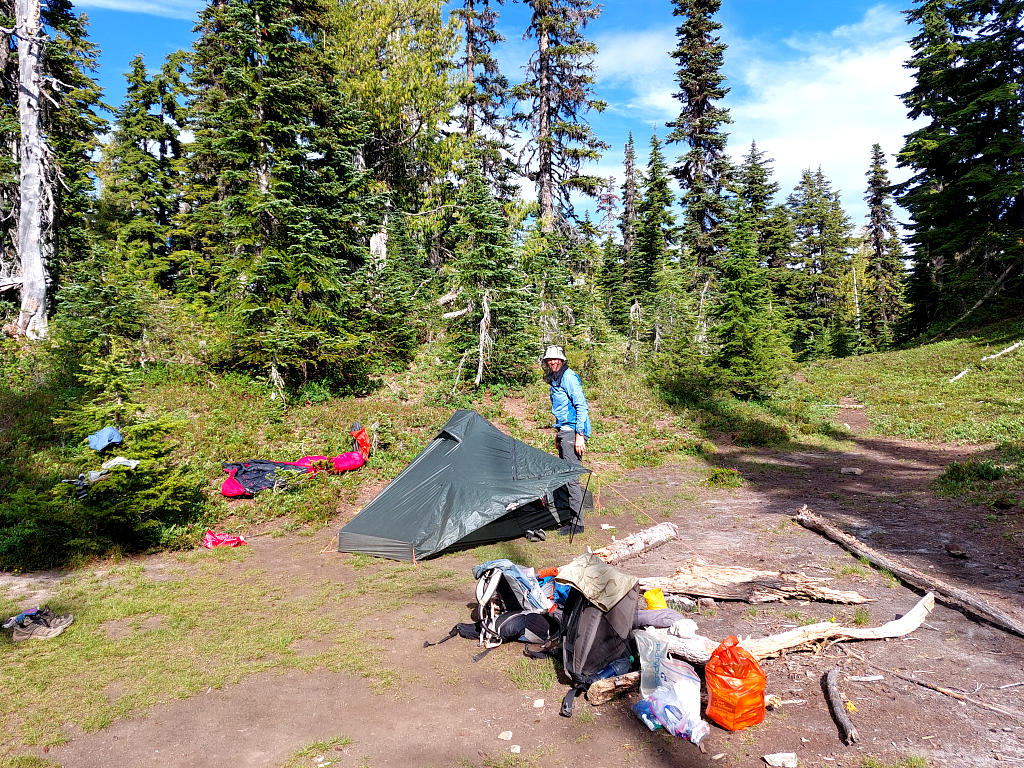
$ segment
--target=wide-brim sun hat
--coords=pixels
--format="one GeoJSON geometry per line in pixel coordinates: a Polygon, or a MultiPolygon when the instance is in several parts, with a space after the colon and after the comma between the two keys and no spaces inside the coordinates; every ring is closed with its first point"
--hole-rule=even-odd
{"type": "Polygon", "coordinates": [[[541,359],[542,361],[546,360],[555,359],[566,361],[566,358],[561,347],[553,345],[547,347],[541,359]]]}

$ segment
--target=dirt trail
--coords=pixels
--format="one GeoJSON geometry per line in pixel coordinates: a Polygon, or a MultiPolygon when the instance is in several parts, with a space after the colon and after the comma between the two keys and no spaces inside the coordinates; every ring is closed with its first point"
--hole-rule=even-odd
{"type": "MultiPolygon", "coordinates": [[[[736,734],[713,727],[703,754],[685,741],[646,732],[622,700],[596,709],[582,702],[571,721],[557,715],[561,684],[547,690],[518,690],[504,672],[518,646],[501,647],[477,664],[470,662],[476,646],[460,638],[425,651],[422,640],[438,638],[463,616],[472,591],[471,555],[451,558],[451,568],[466,575],[464,594],[417,597],[398,615],[381,617],[383,641],[404,682],[396,692],[373,694],[364,680],[326,672],[254,675],[238,685],[155,707],[150,713],[91,734],[74,733],[68,744],[44,756],[65,766],[276,766],[313,741],[347,736],[353,743],[325,754],[322,766],[383,766],[758,766],[767,752],[796,751],[802,766],[860,766],[866,755],[890,761],[909,754],[925,755],[934,766],[1000,766],[1024,764],[1024,723],[955,700],[887,675],[881,683],[845,682],[840,686],[853,705],[861,741],[848,748],[840,743],[819,687],[822,674],[836,665],[852,675],[877,674],[877,668],[897,670],[1023,712],[1024,688],[999,688],[1024,680],[1024,641],[939,605],[919,631],[901,640],[832,646],[816,655],[802,654],[765,662],[769,689],[791,703],[756,727],[736,734]],[[514,735],[509,743],[496,737],[506,729],[514,735]],[[518,763],[510,752],[512,744],[522,748],[518,763]]],[[[792,512],[803,503],[889,554],[971,590],[1024,620],[1021,544],[988,518],[988,510],[934,497],[929,484],[950,461],[965,458],[977,449],[929,445],[866,436],[864,411],[851,409],[838,416],[858,434],[844,451],[723,449],[713,463],[737,469],[748,483],[738,491],[695,489],[696,466],[675,466],[635,471],[601,492],[605,509],[587,521],[591,528],[604,521],[617,525],[619,536],[651,523],[638,508],[659,522],[667,517],[680,526],[681,539],[621,566],[638,575],[665,575],[679,562],[697,555],[716,562],[794,570],[835,577],[832,587],[859,590],[877,600],[868,608],[872,625],[890,620],[913,606],[919,595],[862,566],[833,544],[791,522],[792,512]],[[943,548],[955,540],[969,556],[952,559],[943,548]]],[[[794,603],[766,608],[726,603],[697,618],[701,631],[711,637],[769,634],[813,618],[852,622],[854,610],[841,606],[794,603]]],[[[335,531],[331,528],[315,536],[254,540],[248,562],[286,582],[292,576],[341,579],[346,555],[319,554],[335,531]]]]}

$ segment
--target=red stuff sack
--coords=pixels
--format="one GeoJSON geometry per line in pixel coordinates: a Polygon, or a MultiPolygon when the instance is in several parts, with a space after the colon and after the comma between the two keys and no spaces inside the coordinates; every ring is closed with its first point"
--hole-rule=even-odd
{"type": "Polygon", "coordinates": [[[709,700],[706,715],[724,728],[731,730],[740,730],[762,722],[765,715],[764,693],[766,682],[766,675],[754,657],[745,649],[741,647],[736,636],[730,636],[715,649],[705,669],[709,700]]]}
{"type": "Polygon", "coordinates": [[[350,433],[354,440],[356,449],[365,461],[368,458],[372,444],[364,426],[357,420],[352,426],[350,433]]]}

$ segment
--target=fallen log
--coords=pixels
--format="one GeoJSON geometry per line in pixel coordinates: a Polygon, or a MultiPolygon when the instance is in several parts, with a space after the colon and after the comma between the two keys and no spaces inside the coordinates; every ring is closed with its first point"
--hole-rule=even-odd
{"type": "Polygon", "coordinates": [[[853,536],[844,532],[814,513],[806,505],[801,507],[795,519],[803,526],[824,536],[858,557],[865,558],[877,567],[884,568],[906,583],[933,593],[945,604],[993,624],[1009,632],[1024,637],[1024,625],[996,607],[990,605],[966,591],[895,560],[874,550],[853,536]]]}
{"type": "Polygon", "coordinates": [[[642,530],[618,540],[614,541],[608,546],[595,550],[593,554],[609,565],[613,565],[652,549],[676,538],[678,534],[678,528],[674,523],[664,522],[652,527],[642,530]]]}
{"type": "Polygon", "coordinates": [[[639,579],[642,590],[659,588],[666,594],[680,594],[724,600],[744,601],[753,604],[785,601],[789,598],[799,598],[847,604],[861,604],[873,600],[854,591],[837,591],[821,585],[830,579],[810,577],[798,572],[765,571],[733,566],[710,565],[690,559],[670,577],[648,577],[639,579]]]}
{"type": "Polygon", "coordinates": [[[858,733],[847,713],[837,683],[837,679],[840,673],[839,668],[834,668],[824,675],[822,683],[828,705],[833,718],[840,730],[841,738],[845,744],[850,745],[857,741],[858,733]]]}
{"type": "Polygon", "coordinates": [[[593,705],[601,705],[626,692],[638,689],[640,680],[640,672],[634,671],[615,677],[598,680],[592,684],[587,691],[586,698],[593,705]]]}

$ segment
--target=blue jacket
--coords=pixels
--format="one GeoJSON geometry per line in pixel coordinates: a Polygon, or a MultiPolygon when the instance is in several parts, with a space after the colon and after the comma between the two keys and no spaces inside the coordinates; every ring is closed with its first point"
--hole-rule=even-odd
{"type": "Polygon", "coordinates": [[[591,426],[589,416],[589,407],[578,375],[569,368],[565,368],[560,378],[550,380],[550,395],[552,407],[552,413],[555,419],[554,428],[571,427],[577,433],[589,438],[591,431],[591,426]]]}

